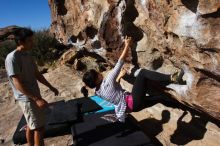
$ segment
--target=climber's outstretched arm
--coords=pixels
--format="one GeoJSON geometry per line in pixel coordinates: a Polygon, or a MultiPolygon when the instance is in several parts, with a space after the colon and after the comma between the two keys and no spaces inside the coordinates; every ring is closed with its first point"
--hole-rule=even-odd
{"type": "Polygon", "coordinates": [[[119,60],[124,60],[126,57],[129,49],[132,42],[132,38],[131,37],[127,37],[126,35],[125,40],[125,46],[121,55],[119,58],[119,60]]]}

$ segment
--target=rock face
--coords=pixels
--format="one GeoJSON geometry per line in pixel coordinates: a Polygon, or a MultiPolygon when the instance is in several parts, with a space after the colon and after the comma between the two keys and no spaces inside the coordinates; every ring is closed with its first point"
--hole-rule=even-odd
{"type": "Polygon", "coordinates": [[[184,77],[187,81],[187,85],[180,86],[171,84],[166,88],[169,88],[168,92],[175,98],[181,102],[198,110],[201,110],[220,120],[220,27],[220,0],[153,0],[95,0],[91,1],[85,0],[49,0],[52,20],[51,30],[59,41],[69,45],[73,45],[79,50],[83,48],[98,53],[108,61],[114,63],[116,60],[120,51],[123,46],[123,39],[125,35],[131,36],[134,40],[134,44],[131,49],[131,61],[129,63],[153,70],[165,73],[172,73],[177,69],[184,68],[186,73],[184,77]]]}

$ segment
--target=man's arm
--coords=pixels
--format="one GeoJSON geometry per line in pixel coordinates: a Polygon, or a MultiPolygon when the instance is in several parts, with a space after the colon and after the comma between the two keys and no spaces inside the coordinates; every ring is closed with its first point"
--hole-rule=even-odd
{"type": "Polygon", "coordinates": [[[41,97],[35,96],[26,89],[24,85],[23,85],[21,81],[21,77],[18,75],[15,75],[11,76],[15,87],[16,89],[27,96],[36,103],[39,108],[43,108],[47,106],[49,104],[40,96],[41,97]]]}
{"type": "Polygon", "coordinates": [[[18,63],[17,58],[13,57],[7,57],[5,63],[8,76],[12,78],[13,83],[16,89],[25,95],[36,103],[39,108],[44,108],[48,104],[39,94],[39,97],[34,95],[26,89],[27,88],[23,85],[22,80],[20,75],[21,71],[20,67],[18,63]]]}
{"type": "Polygon", "coordinates": [[[34,101],[39,100],[37,99],[41,99],[41,97],[34,96],[33,94],[28,91],[22,83],[21,78],[19,75],[16,75],[12,76],[12,78],[14,85],[16,88],[18,90],[22,93],[29,97],[30,98],[34,101]]]}
{"type": "Polygon", "coordinates": [[[59,94],[59,91],[49,83],[41,73],[37,70],[36,71],[36,77],[38,81],[46,86],[52,91],[53,91],[56,96],[59,94]]]}

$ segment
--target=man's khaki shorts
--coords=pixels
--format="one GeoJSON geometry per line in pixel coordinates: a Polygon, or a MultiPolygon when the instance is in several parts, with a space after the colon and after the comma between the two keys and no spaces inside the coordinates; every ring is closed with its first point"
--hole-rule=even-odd
{"type": "Polygon", "coordinates": [[[45,111],[41,109],[32,101],[26,101],[28,102],[22,101],[18,101],[19,104],[22,110],[26,120],[28,127],[32,130],[40,128],[43,128],[45,125],[45,111]]]}

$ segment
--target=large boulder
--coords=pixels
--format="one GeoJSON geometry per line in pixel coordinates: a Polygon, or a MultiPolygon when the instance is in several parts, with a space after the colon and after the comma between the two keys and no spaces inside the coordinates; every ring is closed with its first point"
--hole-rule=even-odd
{"type": "Polygon", "coordinates": [[[220,37],[220,0],[194,0],[190,1],[186,0],[166,0],[161,1],[157,0],[97,0],[90,1],[83,0],[49,0],[52,19],[51,30],[59,41],[69,45],[73,45],[80,50],[85,47],[90,50],[102,54],[101,56],[110,62],[115,63],[123,45],[123,40],[125,35],[131,36],[134,40],[134,44],[131,49],[131,54],[132,58],[129,63],[153,70],[165,73],[172,73],[177,69],[183,68],[186,73],[184,77],[187,81],[187,85],[180,86],[172,84],[167,87],[172,90],[167,90],[172,96],[181,102],[197,110],[202,110],[215,118],[220,120],[220,37]],[[93,46],[94,42],[99,42],[98,48],[93,46]]]}

